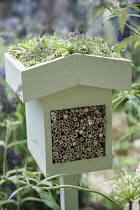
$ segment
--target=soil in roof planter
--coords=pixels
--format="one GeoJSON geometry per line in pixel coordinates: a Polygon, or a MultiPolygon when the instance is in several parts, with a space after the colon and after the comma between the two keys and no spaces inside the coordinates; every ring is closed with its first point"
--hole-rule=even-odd
{"type": "Polygon", "coordinates": [[[102,38],[96,37],[89,38],[75,30],[75,31],[65,36],[56,35],[33,38],[32,39],[10,47],[10,52],[5,54],[5,59],[6,79],[13,89],[19,96],[26,106],[26,117],[27,131],[28,147],[42,171],[50,174],[76,174],[84,172],[107,169],[111,168],[112,162],[112,122],[112,89],[131,90],[131,62],[120,57],[120,55],[110,50],[105,42],[102,38]]]}

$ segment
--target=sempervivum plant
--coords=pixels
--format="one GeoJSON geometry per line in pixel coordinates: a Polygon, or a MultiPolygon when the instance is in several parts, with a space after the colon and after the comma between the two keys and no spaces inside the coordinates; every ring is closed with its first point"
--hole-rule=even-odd
{"type": "Polygon", "coordinates": [[[45,62],[62,56],[63,57],[70,55],[74,53],[88,54],[101,56],[108,57],[113,57],[117,58],[121,56],[117,53],[111,51],[107,45],[103,38],[97,37],[87,37],[86,35],[82,34],[81,35],[77,28],[75,31],[69,33],[65,36],[58,35],[56,34],[48,36],[38,37],[34,37],[29,40],[26,40],[21,43],[14,45],[12,45],[9,49],[10,54],[11,54],[16,58],[20,60],[24,65],[28,67],[37,64],[45,62]]]}

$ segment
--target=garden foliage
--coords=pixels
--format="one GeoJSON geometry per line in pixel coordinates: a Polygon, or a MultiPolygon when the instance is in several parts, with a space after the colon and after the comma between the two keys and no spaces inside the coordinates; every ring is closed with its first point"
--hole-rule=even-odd
{"type": "MultiPolygon", "coordinates": [[[[58,175],[51,177],[47,174],[45,179],[43,174],[39,169],[27,149],[26,143],[25,118],[24,106],[10,90],[5,83],[4,74],[1,66],[0,71],[1,82],[0,80],[0,156],[0,209],[14,210],[15,209],[53,209],[60,210],[59,192],[60,188],[75,188],[73,189],[99,194],[112,203],[110,209],[123,209],[126,205],[131,210],[133,207],[134,202],[140,202],[140,169],[134,170],[130,167],[129,170],[125,170],[123,165],[118,164],[114,169],[114,177],[103,182],[102,187],[106,181],[112,182],[112,186],[107,195],[105,195],[101,192],[84,188],[82,186],[60,186],[58,179],[60,175],[58,175]]],[[[36,38],[28,39],[11,47],[11,53],[22,62],[26,66],[30,66],[56,58],[60,56],[66,56],[76,52],[77,53],[92,54],[103,56],[118,56],[118,51],[123,56],[127,58],[128,52],[133,64],[133,71],[136,76],[133,76],[133,80],[132,91],[117,91],[113,93],[113,110],[118,110],[123,107],[128,125],[128,130],[123,134],[117,142],[120,146],[120,142],[125,143],[131,142],[133,145],[134,140],[140,136],[140,85],[138,68],[140,64],[136,59],[136,53],[139,48],[140,40],[140,32],[133,24],[132,18],[134,14],[128,14],[128,9],[131,8],[140,13],[139,5],[125,5],[124,1],[118,1],[118,5],[115,1],[107,1],[101,0],[101,6],[94,16],[94,19],[103,12],[109,9],[110,15],[103,21],[103,25],[108,20],[112,18],[118,18],[119,29],[117,36],[119,42],[115,47],[116,51],[115,53],[110,50],[102,38],[98,37],[94,37],[90,38],[80,33],[76,30],[64,37],[55,34],[51,36],[39,36],[36,38]],[[34,49],[37,51],[34,54],[34,49]]],[[[22,38],[28,33],[23,29],[22,38]]],[[[3,48],[7,47],[4,41],[2,43],[3,48]]],[[[139,14],[135,14],[135,17],[139,18],[139,14]]],[[[16,41],[20,39],[15,36],[16,41]]],[[[9,36],[7,40],[11,40],[9,36]]]]}
{"type": "Polygon", "coordinates": [[[119,53],[114,52],[110,50],[107,44],[103,38],[97,37],[94,36],[90,38],[85,35],[80,33],[76,28],[75,31],[67,34],[66,36],[61,36],[56,34],[47,36],[39,37],[33,37],[32,39],[23,41],[23,42],[9,47],[9,51],[14,57],[15,58],[19,59],[26,67],[30,66],[48,61],[52,60],[58,57],[64,57],[70,55],[74,53],[87,54],[96,55],[106,57],[111,57],[118,58],[120,57],[119,53]]]}

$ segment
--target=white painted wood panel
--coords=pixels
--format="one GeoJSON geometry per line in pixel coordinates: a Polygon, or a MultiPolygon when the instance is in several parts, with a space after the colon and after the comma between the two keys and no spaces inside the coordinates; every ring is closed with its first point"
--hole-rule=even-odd
{"type": "Polygon", "coordinates": [[[31,77],[30,76],[30,71],[26,71],[22,72],[23,87],[24,97],[23,95],[23,100],[24,102],[33,100],[33,99],[37,98],[54,93],[60,91],[64,89],[78,85],[78,72],[77,63],[75,62],[50,70],[50,71],[47,70],[47,66],[46,65],[46,69],[39,74],[36,74],[31,77]]]}
{"type": "Polygon", "coordinates": [[[15,93],[20,85],[21,87],[20,99],[24,102],[30,101],[40,97],[54,93],[77,85],[82,85],[103,88],[112,89],[131,90],[131,62],[127,60],[123,59],[103,58],[99,56],[88,55],[74,54],[64,58],[59,58],[27,68],[23,64],[17,60],[12,58],[7,52],[5,55],[5,59],[6,75],[7,81],[13,89],[15,93]]]}
{"type": "Polygon", "coordinates": [[[46,132],[44,128],[44,116],[42,102],[42,98],[29,102],[26,103],[26,120],[27,138],[27,142],[28,148],[31,153],[42,171],[43,172],[47,171],[46,170],[46,152],[45,147],[46,143],[45,138],[45,134],[46,132]]]}
{"type": "Polygon", "coordinates": [[[119,59],[101,58],[102,57],[92,56],[80,55],[78,56],[79,78],[79,85],[84,85],[97,87],[110,89],[127,90],[131,90],[132,70],[130,61],[122,59],[118,60],[119,59]]]}
{"type": "MultiPolygon", "coordinates": [[[[61,210],[79,210],[78,194],[78,190],[72,189],[61,188],[60,191],[60,196],[61,206],[61,210]]],[[[60,177],[60,185],[69,185],[78,186],[78,175],[69,175],[71,176],[66,176],[60,177]]]]}
{"type": "Polygon", "coordinates": [[[95,88],[91,87],[79,86],[75,86],[77,87],[70,88],[48,96],[44,97],[43,96],[44,118],[45,122],[46,142],[46,172],[50,174],[50,175],[57,174],[77,174],[85,172],[95,171],[109,169],[112,167],[112,91],[108,89],[95,88]],[[69,162],[57,164],[53,164],[52,159],[52,149],[51,128],[50,111],[55,110],[72,108],[79,107],[98,105],[102,105],[100,104],[105,104],[106,106],[106,114],[108,118],[109,122],[106,126],[107,131],[106,134],[106,156],[105,156],[98,158],[88,159],[84,160],[80,160],[69,162]]]}
{"type": "Polygon", "coordinates": [[[50,61],[49,61],[42,63],[29,67],[26,68],[26,70],[30,70],[30,75],[31,73],[30,77],[31,76],[44,72],[44,70],[48,69],[46,70],[49,71],[53,69],[57,69],[59,67],[72,63],[77,61],[77,54],[73,54],[71,55],[70,55],[66,57],[59,57],[50,61]]]}
{"type": "Polygon", "coordinates": [[[18,66],[18,64],[16,67],[16,62],[14,63],[15,62],[11,62],[14,60],[10,58],[12,57],[8,58],[6,54],[5,59],[5,67],[6,77],[7,83],[11,86],[15,93],[17,93],[20,99],[23,100],[22,82],[21,72],[19,71],[18,66]]]}

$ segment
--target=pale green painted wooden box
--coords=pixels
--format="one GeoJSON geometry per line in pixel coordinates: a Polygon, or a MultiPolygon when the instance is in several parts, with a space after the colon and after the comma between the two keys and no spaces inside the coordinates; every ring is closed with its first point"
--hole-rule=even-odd
{"type": "Polygon", "coordinates": [[[75,174],[92,171],[108,169],[112,167],[112,89],[127,90],[131,90],[131,62],[125,59],[103,58],[99,56],[86,55],[76,54],[63,58],[62,57],[42,64],[27,68],[18,61],[14,59],[7,53],[5,55],[6,80],[16,93],[18,89],[18,94],[20,98],[26,104],[26,117],[27,131],[28,147],[29,149],[42,171],[51,174],[75,174]]]}

